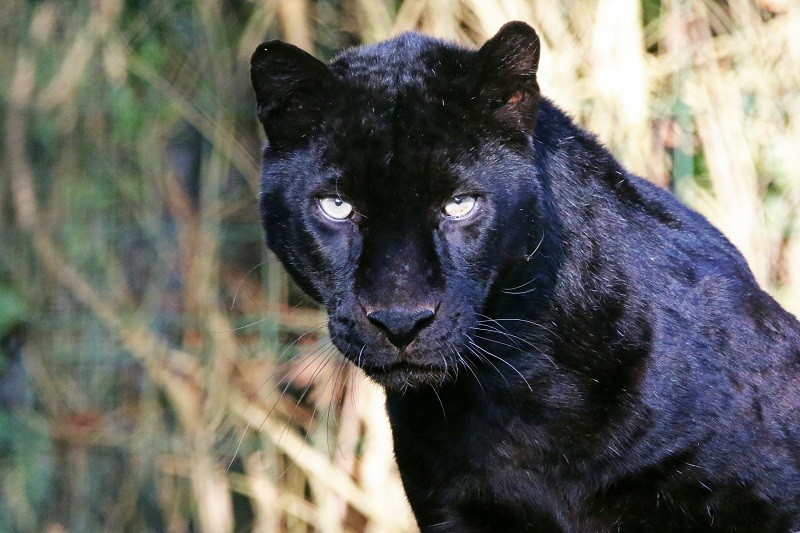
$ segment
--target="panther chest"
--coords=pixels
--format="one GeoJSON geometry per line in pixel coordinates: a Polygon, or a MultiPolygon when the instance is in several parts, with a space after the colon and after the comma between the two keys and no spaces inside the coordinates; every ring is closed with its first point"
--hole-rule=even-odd
{"type": "Polygon", "coordinates": [[[422,528],[433,531],[527,531],[563,531],[559,523],[580,521],[581,510],[570,501],[569,492],[577,487],[564,490],[566,483],[553,481],[560,475],[553,462],[543,459],[543,452],[529,442],[531,437],[524,438],[519,429],[502,424],[465,425],[457,429],[452,417],[446,422],[448,431],[436,431],[442,428],[394,424],[395,448],[396,456],[408,497],[418,517],[429,517],[430,524],[443,524],[440,528],[422,528]]]}
{"type": "Polygon", "coordinates": [[[583,464],[579,469],[574,460],[568,461],[543,444],[544,440],[527,428],[487,422],[477,428],[470,424],[459,428],[450,416],[446,425],[421,426],[393,420],[396,456],[407,494],[423,531],[638,531],[644,527],[653,531],[666,531],[703,526],[713,528],[730,523],[744,531],[756,531],[748,525],[768,523],[769,513],[745,491],[731,492],[730,487],[716,486],[712,492],[685,468],[672,468],[665,464],[658,464],[626,474],[614,472],[604,461],[583,464]]]}

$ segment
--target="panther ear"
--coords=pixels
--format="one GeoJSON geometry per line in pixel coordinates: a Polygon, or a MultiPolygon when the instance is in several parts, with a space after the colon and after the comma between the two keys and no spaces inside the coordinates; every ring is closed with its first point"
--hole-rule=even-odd
{"type": "Polygon", "coordinates": [[[540,96],[536,76],[540,54],[540,41],[534,29],[523,21],[508,22],[489,40],[479,50],[477,56],[480,75],[480,95],[484,101],[489,103],[493,115],[499,119],[526,132],[530,132],[534,124],[540,96]]]}
{"type": "Polygon", "coordinates": [[[312,123],[316,113],[320,111],[326,95],[330,94],[330,89],[335,80],[334,75],[324,63],[297,47],[281,41],[274,40],[260,44],[251,57],[251,78],[258,106],[258,115],[271,142],[273,136],[292,133],[303,134],[302,129],[312,123]]]}

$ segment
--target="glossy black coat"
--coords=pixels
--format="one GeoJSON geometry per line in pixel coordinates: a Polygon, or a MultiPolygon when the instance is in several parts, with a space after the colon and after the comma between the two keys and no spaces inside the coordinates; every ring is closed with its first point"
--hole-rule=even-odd
{"type": "Polygon", "coordinates": [[[414,34],[344,53],[327,65],[283,42],[264,43],[254,54],[252,75],[262,121],[270,142],[265,154],[261,203],[268,243],[300,285],[329,309],[331,337],[341,351],[386,388],[396,456],[409,500],[423,531],[788,531],[800,529],[800,325],[758,286],[740,253],[701,216],[680,204],[668,193],[629,173],[591,136],[540,94],[535,80],[540,42],[531,28],[512,22],[477,52],[414,34]],[[402,350],[366,317],[377,309],[436,309],[435,315],[402,350]],[[332,221],[319,214],[318,198],[337,194],[353,205],[356,213],[346,221],[332,221]],[[442,205],[457,194],[477,197],[476,212],[462,221],[443,217],[442,205]]]}

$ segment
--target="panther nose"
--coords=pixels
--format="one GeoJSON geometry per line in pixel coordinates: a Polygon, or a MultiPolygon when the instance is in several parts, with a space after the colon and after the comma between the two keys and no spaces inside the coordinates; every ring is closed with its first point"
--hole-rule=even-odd
{"type": "Polygon", "coordinates": [[[435,308],[427,308],[422,310],[388,309],[380,309],[367,313],[368,319],[380,329],[381,329],[391,342],[400,349],[404,349],[416,337],[419,332],[431,322],[435,314],[435,308]]]}

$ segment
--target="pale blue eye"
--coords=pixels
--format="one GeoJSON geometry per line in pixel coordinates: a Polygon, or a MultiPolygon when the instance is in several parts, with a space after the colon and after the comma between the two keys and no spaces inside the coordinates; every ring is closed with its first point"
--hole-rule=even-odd
{"type": "Polygon", "coordinates": [[[449,218],[459,219],[469,216],[474,210],[478,199],[474,196],[457,196],[450,199],[443,207],[443,213],[449,218]]]}
{"type": "Polygon", "coordinates": [[[325,216],[334,220],[344,220],[350,217],[353,212],[353,206],[338,196],[331,196],[329,197],[323,197],[318,200],[319,207],[325,216]]]}

